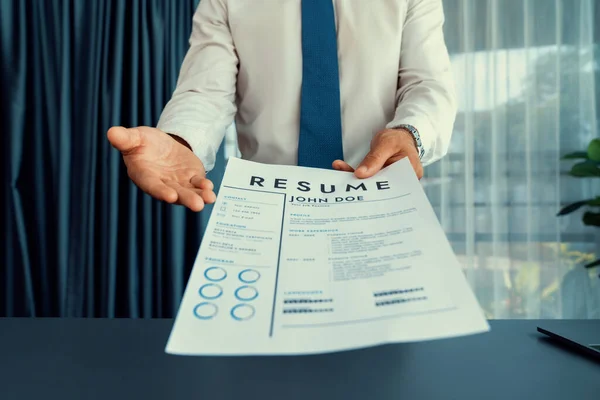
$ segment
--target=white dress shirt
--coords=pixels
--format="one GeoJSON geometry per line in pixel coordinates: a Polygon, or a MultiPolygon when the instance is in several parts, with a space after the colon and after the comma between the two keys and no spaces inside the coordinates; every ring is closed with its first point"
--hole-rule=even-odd
{"type": "MultiPolygon", "coordinates": [[[[185,139],[209,172],[214,166],[216,153],[229,126],[234,122],[242,158],[264,163],[296,165],[297,159],[302,71],[301,30],[301,0],[201,0],[194,16],[189,50],[184,59],[176,88],[159,121],[157,128],[185,139]]],[[[332,0],[334,4],[337,30],[344,160],[355,168],[369,150],[371,138],[380,130],[408,123],[419,131],[424,151],[422,162],[427,165],[442,158],[447,153],[456,114],[456,101],[450,62],[443,34],[444,15],[441,0],[332,0]]]]}

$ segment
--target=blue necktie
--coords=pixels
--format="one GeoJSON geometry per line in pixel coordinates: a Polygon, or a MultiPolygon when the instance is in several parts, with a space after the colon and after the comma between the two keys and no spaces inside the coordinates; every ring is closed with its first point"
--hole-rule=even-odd
{"type": "Polygon", "coordinates": [[[298,149],[298,166],[332,169],[331,165],[334,160],[343,158],[338,59],[335,18],[332,0],[301,0],[302,26],[302,47],[303,69],[301,96],[300,127],[298,149]]]}

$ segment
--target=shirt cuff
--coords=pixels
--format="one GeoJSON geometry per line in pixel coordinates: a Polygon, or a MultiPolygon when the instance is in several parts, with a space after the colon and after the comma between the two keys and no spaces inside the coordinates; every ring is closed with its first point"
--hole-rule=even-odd
{"type": "Polygon", "coordinates": [[[211,171],[214,167],[216,162],[216,156],[220,143],[216,146],[205,139],[207,135],[196,127],[188,126],[172,121],[161,121],[158,122],[157,128],[168,134],[175,135],[181,138],[187,142],[191,148],[192,152],[200,159],[207,173],[211,171]]]}
{"type": "Polygon", "coordinates": [[[417,117],[412,116],[408,117],[405,117],[398,119],[392,121],[386,125],[386,129],[398,129],[405,125],[413,126],[417,131],[420,139],[422,150],[420,155],[421,161],[424,166],[428,164],[432,159],[432,155],[434,154],[435,138],[435,132],[433,127],[427,117],[417,117]]]}

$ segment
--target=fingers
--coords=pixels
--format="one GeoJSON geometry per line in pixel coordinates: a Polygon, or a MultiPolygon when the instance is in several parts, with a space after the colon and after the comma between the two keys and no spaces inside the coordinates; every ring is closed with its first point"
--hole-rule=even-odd
{"type": "Polygon", "coordinates": [[[175,189],[178,196],[177,203],[184,206],[188,208],[192,211],[199,212],[204,208],[204,201],[201,195],[200,195],[193,189],[179,186],[175,189]]]}
{"type": "Polygon", "coordinates": [[[132,177],[132,179],[140,189],[158,200],[173,204],[178,204],[186,207],[193,211],[197,212],[202,210],[206,204],[210,204],[215,202],[216,196],[211,189],[200,189],[192,187],[185,187],[174,181],[163,181],[157,177],[145,174],[138,177],[132,177]]]}
{"type": "Polygon", "coordinates": [[[207,187],[206,189],[202,189],[192,186],[189,187],[183,186],[180,183],[171,181],[166,183],[177,192],[177,199],[175,203],[186,207],[193,211],[201,211],[206,204],[213,204],[216,200],[216,195],[212,189],[213,185],[212,182],[204,183],[203,181],[202,185],[207,187]]]}
{"type": "Polygon", "coordinates": [[[213,190],[214,188],[214,184],[208,179],[201,175],[195,175],[190,179],[190,183],[195,187],[200,189],[209,190],[213,190]]]}
{"type": "Polygon", "coordinates": [[[215,202],[216,200],[216,195],[213,190],[209,189],[188,188],[191,190],[202,198],[205,204],[211,204],[215,202]]]}
{"type": "Polygon", "coordinates": [[[134,128],[128,129],[120,126],[116,126],[109,129],[107,133],[107,137],[112,146],[118,150],[124,153],[128,153],[134,150],[141,145],[141,138],[138,129],[134,128]]]}
{"type": "Polygon", "coordinates": [[[206,204],[211,204],[215,203],[216,199],[216,195],[213,190],[212,190],[206,189],[208,190],[200,190],[201,193],[200,194],[203,200],[206,204]]]}
{"type": "Polygon", "coordinates": [[[206,182],[197,182],[202,186],[207,188],[198,188],[191,185],[189,187],[183,186],[178,182],[174,181],[163,181],[158,177],[145,173],[135,176],[129,175],[133,182],[142,190],[158,200],[173,204],[178,204],[186,207],[195,212],[200,211],[204,209],[205,204],[213,204],[216,200],[216,196],[212,189],[213,183],[205,179],[206,182]]]}
{"type": "Polygon", "coordinates": [[[178,199],[178,194],[176,190],[166,184],[157,177],[147,176],[140,176],[140,178],[136,180],[132,179],[140,189],[157,199],[163,201],[170,203],[175,203],[178,199]]]}
{"type": "Polygon", "coordinates": [[[396,152],[396,148],[391,146],[376,146],[368,153],[356,169],[355,174],[358,178],[367,178],[375,175],[396,152]]]}
{"type": "Polygon", "coordinates": [[[424,170],[421,162],[419,158],[417,157],[409,157],[409,159],[412,165],[416,175],[419,180],[422,179],[422,178],[424,174],[424,170]]]}
{"type": "Polygon", "coordinates": [[[423,169],[418,155],[418,151],[414,139],[410,133],[402,130],[387,129],[380,132],[374,137],[371,143],[371,149],[357,168],[354,175],[359,178],[368,178],[373,176],[383,168],[404,157],[408,157],[419,180],[423,175],[423,169]]]}
{"type": "Polygon", "coordinates": [[[191,185],[195,188],[194,191],[200,195],[206,204],[213,204],[216,200],[216,195],[214,192],[214,185],[211,180],[208,179],[201,175],[194,175],[190,180],[191,185]]]}
{"type": "Polygon", "coordinates": [[[332,167],[336,170],[347,172],[354,172],[354,168],[352,168],[349,164],[344,161],[340,160],[336,160],[332,163],[332,167]]]}

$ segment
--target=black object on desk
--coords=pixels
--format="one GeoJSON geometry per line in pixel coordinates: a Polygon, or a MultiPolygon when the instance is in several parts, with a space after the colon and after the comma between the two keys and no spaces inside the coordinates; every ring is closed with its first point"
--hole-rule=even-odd
{"type": "Polygon", "coordinates": [[[561,348],[536,331],[537,326],[574,335],[582,331],[593,337],[600,337],[600,321],[558,321],[506,320],[490,321],[491,333],[427,342],[382,346],[366,349],[320,355],[285,357],[189,357],[166,355],[164,349],[173,320],[90,319],[0,319],[0,400],[54,399],[75,400],[165,399],[232,400],[248,399],[307,400],[334,399],[355,400],[403,399],[416,400],[454,399],[469,400],[558,399],[597,400],[600,392],[600,363],[561,348]]]}
{"type": "Polygon", "coordinates": [[[600,336],[593,336],[593,332],[586,331],[580,332],[575,332],[562,329],[554,330],[546,329],[542,327],[537,327],[538,332],[546,335],[561,344],[573,350],[594,358],[600,361],[600,336]]]}

